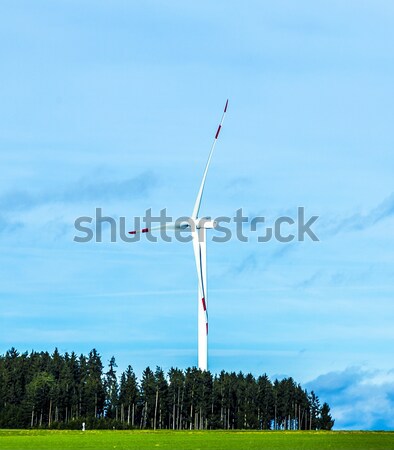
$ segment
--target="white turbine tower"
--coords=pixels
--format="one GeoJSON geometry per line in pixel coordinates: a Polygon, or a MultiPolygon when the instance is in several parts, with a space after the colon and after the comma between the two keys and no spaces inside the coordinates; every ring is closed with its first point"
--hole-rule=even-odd
{"type": "Polygon", "coordinates": [[[215,222],[205,219],[199,220],[198,217],[203,193],[206,179],[210,163],[224,120],[228,105],[227,99],[223,112],[222,117],[214,138],[208,158],[199,190],[191,218],[196,224],[195,228],[192,232],[193,246],[196,264],[198,279],[198,366],[200,370],[207,370],[208,366],[208,313],[207,278],[206,249],[206,230],[216,226],[215,222]]]}
{"type": "Polygon", "coordinates": [[[216,132],[207,161],[193,211],[189,221],[182,223],[171,223],[157,227],[145,228],[139,231],[131,231],[130,234],[143,233],[161,229],[173,230],[178,228],[183,230],[190,229],[191,231],[198,278],[198,369],[206,371],[208,367],[208,309],[207,286],[206,242],[206,230],[211,229],[216,227],[216,222],[207,217],[199,218],[199,212],[206,179],[209,167],[212,157],[224,120],[228,105],[227,99],[223,112],[221,120],[216,132]]]}

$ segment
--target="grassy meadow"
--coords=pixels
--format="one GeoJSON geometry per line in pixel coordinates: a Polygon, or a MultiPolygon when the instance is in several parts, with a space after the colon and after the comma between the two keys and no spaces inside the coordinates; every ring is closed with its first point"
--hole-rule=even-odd
{"type": "Polygon", "coordinates": [[[285,450],[340,450],[350,449],[369,450],[394,450],[394,432],[320,431],[316,432],[302,431],[180,431],[161,430],[157,431],[122,431],[94,430],[84,431],[30,430],[0,430],[0,450],[23,449],[43,449],[60,450],[98,449],[150,450],[154,449],[183,450],[207,449],[212,450],[254,449],[285,450]]]}

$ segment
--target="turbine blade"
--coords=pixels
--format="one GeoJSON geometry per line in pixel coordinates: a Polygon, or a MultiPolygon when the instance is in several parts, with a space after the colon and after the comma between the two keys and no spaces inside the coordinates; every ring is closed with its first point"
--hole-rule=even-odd
{"type": "Polygon", "coordinates": [[[199,232],[198,230],[192,233],[193,243],[193,247],[196,264],[197,273],[198,277],[198,281],[199,301],[202,303],[199,305],[199,309],[202,306],[204,312],[205,320],[206,334],[208,334],[208,317],[206,297],[205,282],[205,268],[204,270],[205,261],[202,254],[202,244],[199,237],[199,232]]]}
{"type": "Polygon", "coordinates": [[[140,230],[137,230],[129,231],[128,234],[133,234],[133,235],[141,233],[146,233],[150,231],[152,231],[148,228],[144,228],[140,230]]]}
{"type": "Polygon", "coordinates": [[[153,231],[161,230],[165,229],[166,230],[174,230],[175,228],[175,224],[173,223],[167,223],[169,224],[154,227],[148,228],[143,228],[139,230],[137,230],[129,231],[128,234],[134,234],[145,233],[153,231]]]}
{"type": "Polygon", "coordinates": [[[197,219],[199,212],[202,197],[204,189],[205,182],[208,170],[213,153],[223,124],[228,105],[228,101],[227,99],[224,109],[221,120],[215,135],[211,148],[204,172],[200,188],[197,196],[192,215],[191,217],[194,219],[197,219]]]}

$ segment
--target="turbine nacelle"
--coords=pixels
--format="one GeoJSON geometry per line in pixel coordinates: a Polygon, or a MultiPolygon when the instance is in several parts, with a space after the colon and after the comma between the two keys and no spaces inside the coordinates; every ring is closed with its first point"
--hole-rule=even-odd
{"type": "Polygon", "coordinates": [[[189,230],[193,231],[201,229],[213,229],[217,227],[217,223],[216,221],[211,219],[211,217],[202,217],[204,218],[199,218],[193,219],[191,218],[186,221],[179,224],[174,228],[177,228],[183,230],[189,230]]]}
{"type": "Polygon", "coordinates": [[[202,229],[200,228],[207,229],[213,229],[217,227],[217,222],[209,217],[203,217],[205,218],[197,219],[196,218],[195,222],[196,229],[202,229]]]}

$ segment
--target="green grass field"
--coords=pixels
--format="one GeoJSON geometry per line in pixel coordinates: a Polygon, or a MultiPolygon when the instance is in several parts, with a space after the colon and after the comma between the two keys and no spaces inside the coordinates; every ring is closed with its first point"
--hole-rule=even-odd
{"type": "Polygon", "coordinates": [[[83,431],[7,430],[0,430],[0,450],[21,449],[74,449],[111,449],[150,450],[154,449],[189,450],[195,449],[224,450],[243,449],[248,450],[258,449],[281,450],[320,450],[331,449],[335,450],[356,449],[363,450],[394,449],[394,432],[302,432],[267,431],[261,432],[239,431],[141,431],[83,431]]]}

